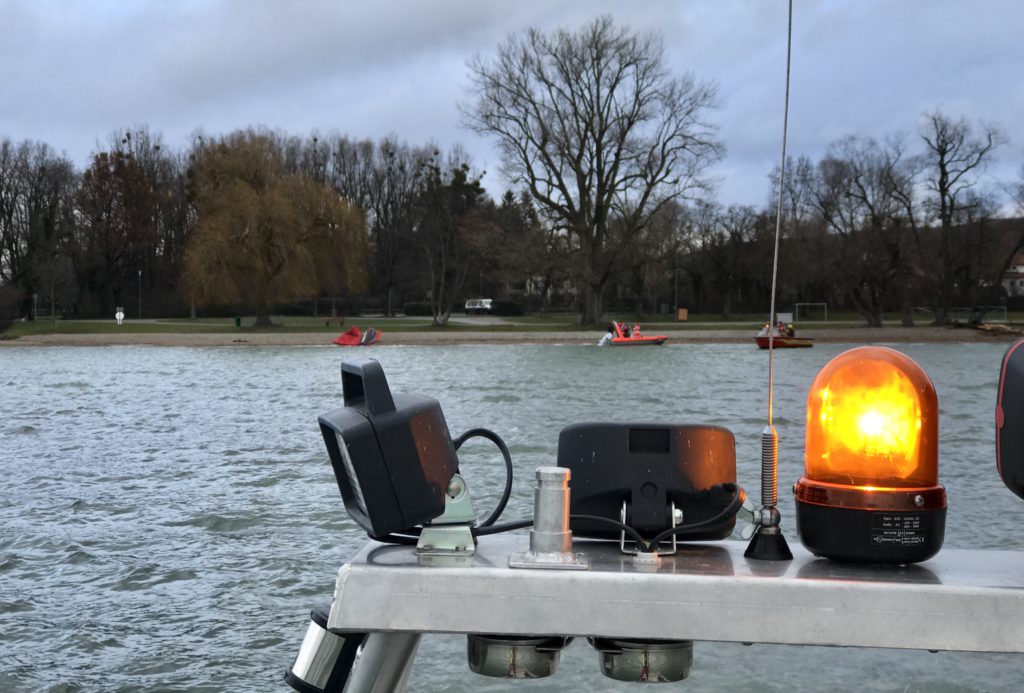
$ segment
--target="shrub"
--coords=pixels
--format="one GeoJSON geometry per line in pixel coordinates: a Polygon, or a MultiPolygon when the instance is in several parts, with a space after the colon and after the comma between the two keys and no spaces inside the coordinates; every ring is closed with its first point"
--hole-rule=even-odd
{"type": "Polygon", "coordinates": [[[521,316],[524,314],[522,306],[513,301],[503,300],[494,300],[491,305],[490,314],[498,316],[521,316]]]}
{"type": "MultiPolygon", "coordinates": [[[[316,298],[318,318],[331,316],[332,308],[336,309],[338,317],[353,316],[359,316],[363,312],[360,298],[354,297],[345,297],[334,299],[327,297],[316,298]]],[[[276,306],[273,313],[288,316],[313,316],[313,300],[307,300],[276,306]]]]}
{"type": "Polygon", "coordinates": [[[433,316],[431,305],[427,302],[409,302],[404,305],[403,311],[406,316],[433,316]]]}
{"type": "Polygon", "coordinates": [[[6,285],[0,287],[0,333],[6,330],[8,326],[12,323],[17,316],[20,294],[19,290],[15,286],[6,285]]]}
{"type": "MultiPolygon", "coordinates": [[[[404,304],[403,312],[407,316],[420,316],[433,317],[433,312],[430,302],[409,302],[404,304]]],[[[452,316],[458,311],[462,310],[461,306],[457,304],[451,304],[449,311],[452,316]]]]}

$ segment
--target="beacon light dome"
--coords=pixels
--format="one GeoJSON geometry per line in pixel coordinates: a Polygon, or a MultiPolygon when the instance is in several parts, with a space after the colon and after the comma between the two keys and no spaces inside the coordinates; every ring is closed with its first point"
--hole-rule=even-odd
{"type": "Polygon", "coordinates": [[[946,495],[938,480],[938,401],[932,382],[922,368],[902,352],[883,347],[857,347],[834,357],[816,376],[808,396],[805,457],[805,474],[795,486],[797,526],[802,543],[814,554],[839,560],[890,563],[912,563],[928,559],[941,549],[945,527],[946,495]]]}

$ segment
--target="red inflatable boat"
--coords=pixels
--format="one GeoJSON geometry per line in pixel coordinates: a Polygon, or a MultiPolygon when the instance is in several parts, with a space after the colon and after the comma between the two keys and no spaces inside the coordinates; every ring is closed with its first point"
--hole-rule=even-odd
{"type": "MultiPolygon", "coordinates": [[[[774,336],[772,347],[776,349],[783,348],[805,348],[814,346],[814,340],[811,338],[803,338],[779,336],[774,336]]],[[[769,349],[769,337],[765,336],[758,336],[754,338],[759,349],[769,349]]]]}
{"type": "Polygon", "coordinates": [[[609,326],[608,330],[598,345],[626,346],[661,345],[667,340],[667,335],[645,335],[641,333],[639,326],[635,324],[631,327],[621,322],[615,321],[609,326]]]}
{"type": "Polygon", "coordinates": [[[355,325],[344,333],[332,340],[334,344],[341,346],[355,346],[377,344],[380,340],[380,332],[372,327],[363,332],[355,325]]]}
{"type": "MultiPolygon", "coordinates": [[[[787,325],[780,323],[771,332],[772,348],[778,349],[783,348],[806,348],[811,347],[815,344],[813,338],[806,338],[796,337],[795,330],[791,324],[787,325]]],[[[760,349],[769,349],[769,328],[766,324],[755,338],[755,342],[760,349]]]]}

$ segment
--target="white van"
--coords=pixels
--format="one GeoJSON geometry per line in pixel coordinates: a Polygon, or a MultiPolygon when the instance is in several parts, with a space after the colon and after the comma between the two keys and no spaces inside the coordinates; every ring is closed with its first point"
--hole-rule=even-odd
{"type": "Polygon", "coordinates": [[[465,302],[465,312],[470,315],[477,314],[490,314],[492,303],[492,299],[472,299],[465,302]]]}

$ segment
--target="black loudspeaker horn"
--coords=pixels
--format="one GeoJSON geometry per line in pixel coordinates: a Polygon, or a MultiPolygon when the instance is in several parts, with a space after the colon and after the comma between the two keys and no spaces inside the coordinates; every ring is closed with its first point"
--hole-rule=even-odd
{"type": "Polygon", "coordinates": [[[1010,347],[1003,358],[998,385],[997,405],[995,411],[997,467],[1004,484],[1019,497],[1024,498],[1024,347],[1024,339],[1020,339],[1010,347]]]}

